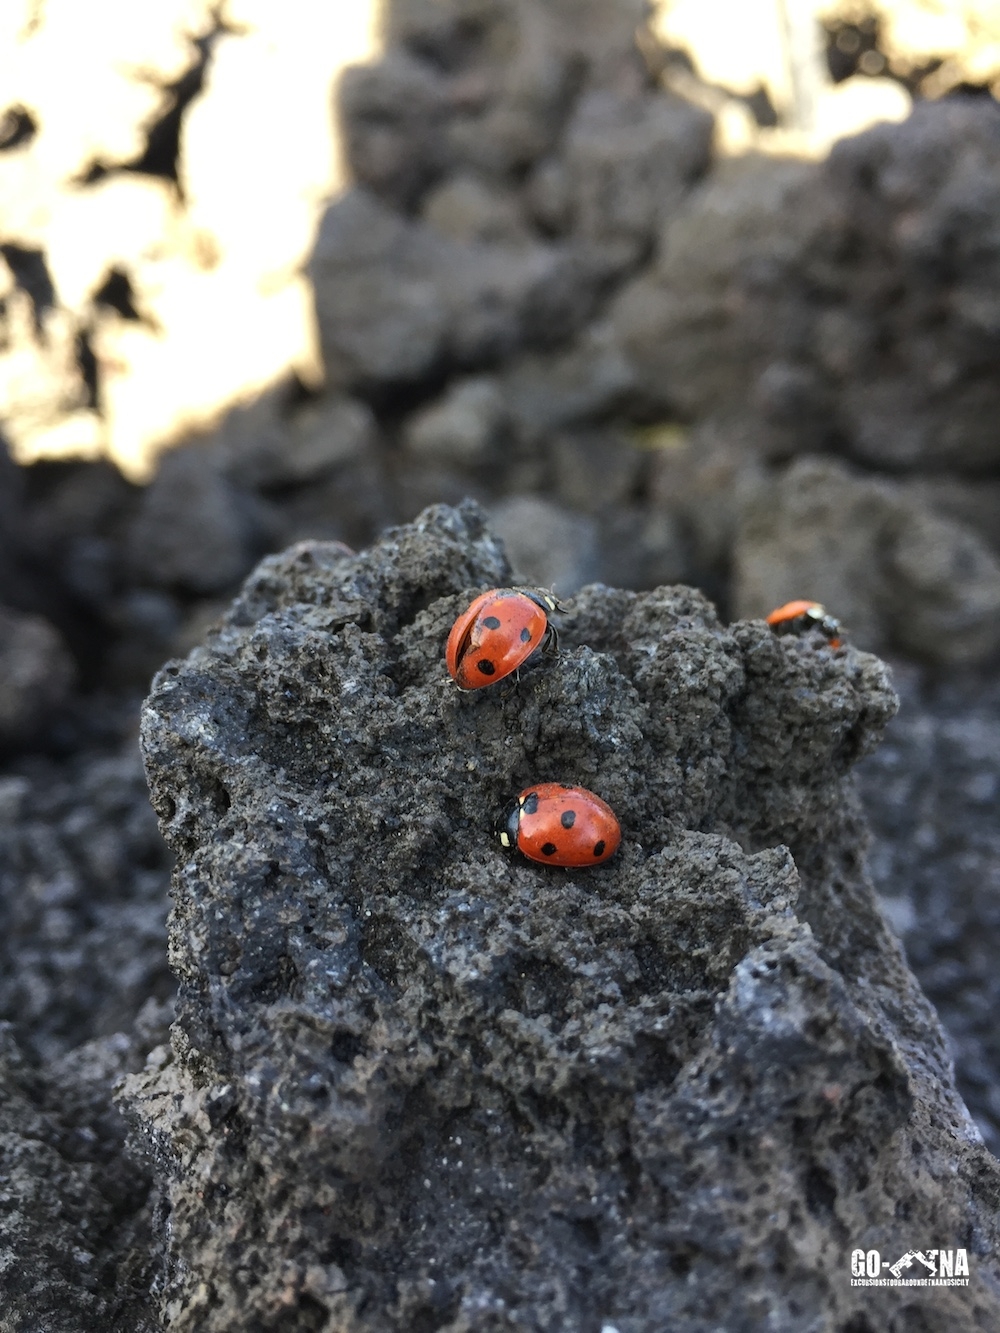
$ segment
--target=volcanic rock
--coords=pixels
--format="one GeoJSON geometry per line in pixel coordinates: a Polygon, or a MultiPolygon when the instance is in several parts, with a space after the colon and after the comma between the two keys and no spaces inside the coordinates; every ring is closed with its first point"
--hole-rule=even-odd
{"type": "Polygon", "coordinates": [[[42,616],[22,613],[0,605],[0,751],[35,739],[50,721],[52,712],[66,702],[74,679],[73,662],[57,630],[42,616]]]}
{"type": "Polygon", "coordinates": [[[257,1327],[339,1330],[681,1330],[773,1328],[987,1330],[1000,1318],[996,1214],[1000,1176],[955,1090],[942,1032],[874,904],[850,768],[875,746],[897,703],[882,663],[852,647],[776,636],[760,621],[723,626],[702,595],[681,587],[638,593],[585,587],[562,624],[562,651],[489,690],[459,694],[444,667],[442,647],[451,623],[476,591],[514,577],[475,505],[430,510],[359,557],[317,542],[265,559],[206,643],[159,673],[144,712],[143,741],[154,805],[177,861],[169,947],[181,989],[171,1052],[127,1082],[124,1103],[171,1212],[161,1313],[170,1330],[257,1327]],[[551,780],[587,785],[619,813],[625,838],[616,858],[599,867],[565,871],[506,856],[491,832],[498,809],[527,784],[551,780]],[[851,1250],[877,1248],[887,1261],[932,1244],[966,1249],[973,1281],[915,1295],[910,1288],[850,1287],[851,1250]]]}
{"type": "Polygon", "coordinates": [[[906,949],[908,959],[947,1030],[954,1055],[958,1085],[992,1152],[1000,1152],[1000,1108],[995,1071],[1000,1065],[1000,1039],[995,1018],[1000,1002],[1000,984],[995,963],[1000,945],[1000,829],[994,816],[1000,789],[1000,691],[995,681],[978,683],[952,671],[929,683],[911,666],[899,663],[894,673],[901,687],[902,706],[881,747],[859,767],[860,789],[866,814],[875,835],[869,860],[882,905],[906,949]]]}
{"type": "Polygon", "coordinates": [[[166,963],[166,911],[171,858],[158,833],[144,783],[134,735],[116,749],[78,753],[60,762],[35,756],[0,777],[0,1020],[9,1022],[19,1046],[37,1062],[50,1063],[90,1040],[129,1031],[147,999],[167,1000],[174,988],[166,963]]]}
{"type": "Polygon", "coordinates": [[[323,354],[333,383],[371,393],[455,370],[489,365],[524,347],[544,346],[568,336],[584,325],[612,269],[598,250],[532,241],[525,243],[464,243],[438,232],[423,222],[410,222],[387,208],[372,194],[358,188],[333,204],[323,218],[310,266],[323,354]]]}

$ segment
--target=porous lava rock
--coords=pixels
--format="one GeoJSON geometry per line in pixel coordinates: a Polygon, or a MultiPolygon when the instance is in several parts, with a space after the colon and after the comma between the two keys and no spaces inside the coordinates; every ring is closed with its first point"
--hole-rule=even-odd
{"type": "Polygon", "coordinates": [[[316,542],[264,560],[205,645],[160,671],[143,714],[143,744],[154,805],[177,859],[169,947],[181,990],[171,1053],[126,1082],[123,1101],[170,1207],[161,1314],[170,1330],[620,1330],[951,1330],[995,1327],[1000,1311],[996,1216],[1000,1177],[955,1091],[942,1033],[874,904],[850,770],[877,742],[897,703],[882,663],[854,649],[774,636],[761,621],[723,626],[703,596],[680,586],[640,594],[591,585],[576,596],[559,655],[486,692],[458,693],[442,662],[446,631],[474,592],[513,577],[477,506],[434,507],[360,556],[316,542]],[[580,782],[609,800],[624,826],[620,853],[603,867],[561,871],[504,855],[490,827],[499,807],[528,783],[580,782]],[[877,1248],[888,1258],[931,1244],[967,1248],[974,1276],[968,1288],[851,1288],[850,1251],[877,1248]]]}
{"type": "Polygon", "coordinates": [[[157,1325],[150,1289],[157,1255],[151,1221],[149,1176],[124,1150],[125,1127],[112,1101],[112,1086],[127,1070],[141,1068],[151,1046],[162,1045],[170,1012],[154,1003],[146,1006],[133,1032],[88,1041],[67,1054],[38,1067],[18,1045],[11,1025],[0,1021],[0,1159],[4,1168],[0,1197],[0,1325],[6,1333],[76,1333],[83,1329],[120,1330],[129,1333],[156,1333],[157,1325]]]}
{"type": "Polygon", "coordinates": [[[115,749],[77,753],[62,761],[34,756],[0,774],[0,1021],[9,1021],[18,1044],[34,1062],[48,1065],[88,1041],[129,1031],[147,1000],[166,1001],[174,989],[166,960],[166,917],[171,855],[159,836],[148,799],[134,734],[115,749]]]}
{"type": "Polygon", "coordinates": [[[1000,354],[1000,233],[996,221],[1000,198],[1000,107],[990,98],[967,98],[917,105],[907,121],[898,126],[881,125],[834,148],[821,181],[832,197],[833,211],[814,272],[819,280],[828,275],[831,258],[841,269],[839,280],[830,285],[813,350],[821,374],[836,391],[848,450],[867,465],[894,470],[948,470],[974,477],[996,472],[1000,454],[995,426],[998,409],[997,371],[1000,354]]]}
{"type": "Polygon", "coordinates": [[[954,1052],[957,1083],[992,1152],[1000,1154],[1000,1108],[995,1071],[1000,1063],[1000,1037],[996,1023],[1000,994],[996,962],[1000,949],[1000,826],[995,816],[1000,788],[1000,686],[996,681],[976,682],[953,672],[935,681],[924,680],[912,666],[899,662],[894,670],[903,703],[881,747],[859,766],[860,791],[874,837],[869,859],[872,875],[889,919],[904,944],[909,962],[944,1023],[954,1052]]]}

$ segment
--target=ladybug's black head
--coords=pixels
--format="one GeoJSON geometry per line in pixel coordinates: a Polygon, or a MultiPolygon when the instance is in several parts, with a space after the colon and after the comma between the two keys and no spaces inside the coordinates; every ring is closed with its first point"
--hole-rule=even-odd
{"type": "Polygon", "coordinates": [[[809,628],[818,628],[828,640],[834,640],[843,633],[841,623],[832,615],[828,613],[823,605],[815,602],[804,615],[809,628]]]}
{"type": "Polygon", "coordinates": [[[560,602],[552,592],[544,589],[535,589],[524,587],[519,587],[514,590],[529,598],[547,614],[571,615],[572,613],[568,607],[560,602]]]}
{"type": "Polygon", "coordinates": [[[517,839],[520,814],[520,806],[519,799],[515,799],[507,805],[494,822],[494,832],[504,850],[515,850],[517,845],[517,839]]]}

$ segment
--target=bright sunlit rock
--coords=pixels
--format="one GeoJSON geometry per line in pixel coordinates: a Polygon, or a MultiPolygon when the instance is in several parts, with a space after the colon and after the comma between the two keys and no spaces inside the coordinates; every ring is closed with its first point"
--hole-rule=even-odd
{"type": "Polygon", "coordinates": [[[74,0],[12,1],[0,7],[0,114],[11,108],[28,113],[37,131],[0,157],[0,243],[35,253],[53,293],[49,309],[36,313],[10,265],[0,265],[0,281],[19,297],[8,306],[6,350],[0,353],[0,419],[19,461],[66,454],[109,455],[133,478],[146,476],[158,451],[190,430],[208,426],[234,401],[254,395],[291,372],[314,384],[322,376],[307,286],[301,272],[326,200],[344,186],[344,169],[331,111],[336,80],[344,65],[373,57],[377,48],[378,0],[358,0],[350,5],[317,5],[311,0],[232,0],[219,11],[203,0],[159,0],[149,7],[126,0],[98,0],[83,8],[74,0]],[[146,128],[170,109],[173,85],[199,62],[199,39],[212,43],[201,90],[185,109],[180,127],[177,181],[121,167],[140,158],[147,144],[146,128]],[[115,271],[127,279],[128,311],[94,299],[115,271]],[[85,336],[97,369],[97,402],[78,365],[77,338],[85,336]]]}
{"type": "MultiPolygon", "coordinates": [[[[111,458],[136,480],[149,476],[158,452],[193,431],[208,428],[231,406],[294,374],[306,384],[321,383],[322,371],[304,266],[326,203],[347,181],[333,110],[334,88],[344,65],[377,58],[383,0],[283,0],[160,0],[146,5],[130,0],[5,0],[0,8],[0,261],[0,424],[19,461],[68,455],[111,458]],[[145,159],[152,127],[170,112],[182,82],[196,81],[202,66],[201,88],[184,106],[174,143],[164,135],[158,164],[145,159]]],[[[836,138],[908,114],[910,98],[898,81],[857,76],[834,88],[821,49],[820,18],[853,21],[871,10],[865,0],[657,0],[652,25],[663,41],[688,51],[698,73],[673,68],[674,90],[707,106],[715,116],[717,149],[725,155],[767,150],[821,156],[836,138]],[[782,128],[761,130],[744,98],[763,87],[783,120],[782,128]]],[[[886,0],[878,6],[881,48],[898,67],[924,68],[933,55],[943,60],[925,79],[931,96],[966,80],[1000,84],[1000,4],[995,0],[886,0]]]]}

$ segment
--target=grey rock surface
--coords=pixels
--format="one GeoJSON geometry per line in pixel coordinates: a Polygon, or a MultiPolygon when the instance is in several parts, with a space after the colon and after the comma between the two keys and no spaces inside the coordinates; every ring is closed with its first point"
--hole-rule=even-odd
{"type": "Polygon", "coordinates": [[[660,225],[708,164],[712,127],[710,116],[653,87],[636,48],[635,33],[647,14],[639,0],[618,0],[613,4],[574,0],[548,5],[492,0],[476,5],[404,3],[387,6],[385,59],[347,72],[341,87],[341,116],[357,190],[327,209],[310,265],[324,356],[333,384],[383,396],[398,386],[490,366],[523,351],[563,343],[582,330],[613,282],[648,253],[660,225]]]}
{"type": "MultiPolygon", "coordinates": [[[[174,986],[166,961],[166,923],[171,857],[155,826],[134,734],[115,744],[59,757],[21,754],[0,772],[0,1327],[7,1333],[77,1333],[92,1329],[155,1333],[151,1285],[158,1263],[148,1171],[125,1151],[125,1126],[112,1101],[112,1087],[125,1073],[143,1068],[147,1055],[166,1040],[174,986]]],[[[90,697],[90,712],[101,713],[101,700],[90,697]]]]}
{"type": "Polygon", "coordinates": [[[333,204],[324,216],[309,267],[324,357],[333,383],[370,393],[435,375],[492,364],[524,347],[549,345],[576,332],[591,314],[612,270],[598,250],[532,241],[517,244],[462,242],[394,213],[367,191],[354,190],[333,204]]]}
{"type": "Polygon", "coordinates": [[[426,197],[421,212],[422,219],[441,234],[462,242],[494,242],[523,243],[530,235],[517,194],[497,187],[472,172],[452,175],[426,197]]]}
{"type": "Polygon", "coordinates": [[[0,1020],[9,1023],[19,1045],[35,1061],[55,1061],[87,1041],[129,1031],[147,999],[168,1000],[174,988],[166,963],[166,915],[171,856],[157,833],[134,736],[114,751],[83,752],[63,761],[29,758],[0,775],[0,1020]]]}
{"type": "Polygon", "coordinates": [[[551,440],[555,493],[569,508],[582,513],[597,513],[618,507],[625,507],[642,487],[644,467],[647,460],[628,434],[610,429],[593,429],[561,432],[551,440]]]}
{"type": "Polygon", "coordinates": [[[73,684],[75,672],[73,661],[58,631],[41,615],[19,612],[0,604],[0,751],[35,739],[50,721],[52,712],[65,704],[73,684]]]}
{"type": "MultiPolygon", "coordinates": [[[[435,78],[434,90],[420,90],[414,100],[413,128],[401,129],[411,110],[400,78],[393,89],[382,78],[375,159],[398,160],[403,140],[423,177],[430,180],[443,161],[448,168],[505,183],[517,177],[554,147],[580,88],[632,87],[641,73],[633,34],[648,16],[644,0],[558,0],[542,5],[513,0],[395,0],[385,7],[385,34],[392,67],[404,56],[421,63],[435,78]],[[436,140],[430,142],[420,131],[431,115],[439,128],[436,140]]],[[[358,105],[351,87],[343,107],[352,142],[367,128],[366,105],[358,105]]],[[[362,160],[359,176],[371,168],[362,160]]]]}
{"type": "Polygon", "coordinates": [[[176,449],[164,457],[156,477],[142,495],[130,533],[131,561],[139,578],[158,587],[175,588],[203,595],[219,591],[237,581],[251,560],[255,535],[252,518],[240,492],[226,476],[217,453],[201,448],[176,449]]]}
{"type": "Polygon", "coordinates": [[[607,323],[599,321],[588,326],[569,348],[521,356],[510,361],[499,377],[501,388],[521,439],[543,456],[552,435],[566,428],[604,421],[615,415],[627,416],[626,407],[635,397],[635,374],[607,323]]]}
{"type": "Polygon", "coordinates": [[[626,96],[604,89],[585,94],[576,104],[558,155],[541,163],[528,189],[540,221],[555,231],[568,231],[617,253],[623,268],[647,254],[662,226],[679,205],[692,183],[708,169],[714,121],[708,114],[676,98],[654,95],[626,96]]]}
{"type": "Polygon", "coordinates": [[[355,180],[395,206],[406,209],[415,203],[447,164],[442,131],[448,104],[447,89],[439,73],[426,62],[416,59],[404,49],[394,48],[378,64],[347,68],[339,84],[341,118],[345,133],[345,150],[355,180]]]}
{"type": "Polygon", "coordinates": [[[472,505],[431,511],[357,558],[318,543],[263,561],[206,645],[160,672],[143,715],[143,743],[155,808],[177,860],[169,948],[181,987],[172,1056],[127,1081],[124,1104],[172,1210],[161,1309],[168,1329],[297,1328],[336,1330],[681,1330],[991,1330],[1000,1317],[996,1214],[1000,1177],[955,1091],[942,1032],[874,905],[850,767],[876,745],[897,704],[882,663],[856,650],[776,637],[759,621],[722,627],[705,598],[683,587],[638,594],[593,586],[578,593],[559,656],[525,672],[517,689],[460,695],[444,669],[442,646],[452,620],[476,590],[511,579],[503,554],[472,505]],[[503,855],[490,830],[497,809],[528,782],[581,781],[619,811],[625,837],[617,859],[589,871],[557,871],[503,855]],[[976,1280],[915,1303],[909,1289],[849,1287],[850,1249],[904,1250],[933,1243],[967,1247],[976,1280]]]}
{"type": "Polygon", "coordinates": [[[772,456],[830,448],[887,472],[949,471],[971,476],[997,470],[997,371],[1000,355],[1000,236],[995,223],[1000,186],[1000,108],[990,99],[956,99],[944,104],[918,104],[905,124],[883,125],[837,144],[824,165],[747,159],[720,164],[666,221],[657,260],[621,292],[611,313],[614,327],[650,400],[689,417],[745,409],[748,401],[760,419],[761,446],[772,456]]]}
{"type": "Polygon", "coordinates": [[[881,126],[839,145],[832,153],[821,185],[832,194],[834,214],[828,229],[850,264],[843,264],[834,307],[848,313],[848,323],[820,362],[841,398],[847,449],[868,464],[896,470],[942,468],[974,475],[996,470],[1000,457],[996,425],[1000,404],[997,375],[1000,358],[1000,109],[992,99],[957,99],[940,104],[917,105],[909,119],[898,127],[881,126]]]}
{"type": "Polygon", "coordinates": [[[444,397],[412,415],[403,432],[403,446],[415,462],[430,466],[441,465],[464,468],[471,472],[484,467],[496,469],[502,460],[502,449],[508,413],[501,388],[492,376],[475,376],[453,381],[444,397]]]}
{"type": "Polygon", "coordinates": [[[0,1023],[0,1158],[4,1167],[0,1196],[0,1326],[8,1333],[78,1333],[85,1329],[127,1329],[132,1333],[153,1333],[157,1326],[149,1291],[154,1272],[148,1175],[123,1152],[124,1127],[111,1102],[111,1085],[130,1068],[141,1067],[145,1050],[123,1036],[91,1042],[40,1070],[25,1058],[7,1024],[0,1023]]]}
{"type": "Polygon", "coordinates": [[[875,836],[870,855],[871,871],[886,913],[906,948],[908,959],[947,1030],[954,1055],[958,1085],[992,1152],[1000,1154],[1000,1105],[995,1072],[1000,1065],[1000,1041],[996,1023],[1000,994],[996,962],[1000,949],[1000,828],[996,816],[1000,787],[1000,693],[995,682],[971,682],[959,676],[929,682],[901,661],[893,671],[901,687],[902,705],[880,749],[859,766],[860,794],[875,836]]]}
{"type": "Polygon", "coordinates": [[[755,383],[773,361],[796,356],[811,316],[801,294],[801,266],[818,224],[808,195],[818,169],[800,161],[748,157],[721,162],[665,223],[654,262],[619,292],[608,317],[616,340],[633,366],[637,386],[650,406],[691,418],[744,410],[755,383]]]}
{"type": "Polygon", "coordinates": [[[560,596],[572,593],[596,576],[599,558],[597,527],[593,520],[584,515],[574,513],[557,503],[535,496],[512,497],[495,506],[491,513],[491,522],[515,566],[528,585],[555,589],[560,596]]]}
{"type": "Polygon", "coordinates": [[[238,443],[226,460],[228,472],[248,487],[292,489],[297,485],[320,483],[332,474],[344,475],[345,471],[362,463],[376,451],[378,427],[370,407],[356,399],[330,395],[320,401],[305,404],[292,418],[273,431],[254,435],[250,440],[238,443]]]}

